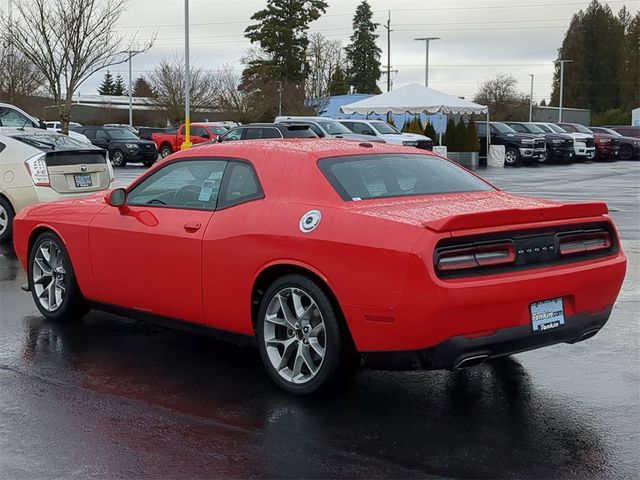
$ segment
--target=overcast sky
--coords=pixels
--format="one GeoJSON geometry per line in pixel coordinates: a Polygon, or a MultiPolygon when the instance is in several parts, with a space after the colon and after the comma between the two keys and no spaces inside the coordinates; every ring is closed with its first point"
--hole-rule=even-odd
{"type": "MultiPolygon", "coordinates": [[[[572,14],[590,4],[587,0],[369,0],[376,22],[380,24],[378,44],[382,49],[382,64],[386,65],[387,52],[386,29],[382,28],[390,10],[392,23],[391,64],[398,72],[392,75],[394,87],[424,80],[424,42],[415,42],[413,38],[424,36],[443,37],[430,45],[430,86],[448,93],[469,98],[473,96],[480,82],[498,72],[511,72],[519,82],[519,89],[529,94],[530,74],[534,74],[534,100],[549,99],[555,58],[572,14]]],[[[238,70],[242,69],[241,58],[250,44],[243,36],[244,29],[250,22],[250,16],[266,4],[266,0],[190,0],[192,57],[203,68],[216,70],[224,63],[233,63],[238,70]]],[[[141,38],[147,38],[157,31],[157,42],[150,51],[135,58],[133,66],[134,77],[147,74],[161,58],[184,51],[184,0],[129,0],[128,13],[120,20],[120,32],[129,37],[137,31],[141,38]]],[[[351,30],[352,17],[359,0],[328,0],[329,6],[325,15],[310,26],[310,31],[321,32],[331,39],[341,39],[346,46],[351,30]]],[[[625,3],[634,14],[640,5],[637,0],[607,1],[616,14],[625,3]]],[[[94,94],[104,72],[88,80],[80,89],[81,93],[94,94]]],[[[112,73],[121,73],[126,82],[128,73],[126,64],[112,67],[112,73]]],[[[384,75],[379,83],[382,90],[387,89],[384,75]]]]}

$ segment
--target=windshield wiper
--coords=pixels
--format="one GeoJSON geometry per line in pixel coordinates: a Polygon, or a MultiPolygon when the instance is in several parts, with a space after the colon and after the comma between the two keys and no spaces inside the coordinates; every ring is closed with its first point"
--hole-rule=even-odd
{"type": "Polygon", "coordinates": [[[164,201],[157,199],[153,199],[146,202],[148,204],[156,204],[167,205],[164,201]]]}

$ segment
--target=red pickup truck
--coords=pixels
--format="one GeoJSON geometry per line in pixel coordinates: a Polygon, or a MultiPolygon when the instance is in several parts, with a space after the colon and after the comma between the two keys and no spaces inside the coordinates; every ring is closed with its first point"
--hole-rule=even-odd
{"type": "MultiPolygon", "coordinates": [[[[153,133],[150,138],[156,145],[158,151],[163,159],[164,158],[176,151],[180,150],[181,146],[185,139],[184,128],[184,123],[179,128],[177,133],[173,134],[153,133]]],[[[196,144],[214,140],[220,135],[226,132],[228,128],[216,123],[191,123],[190,139],[192,144],[196,144]]]]}

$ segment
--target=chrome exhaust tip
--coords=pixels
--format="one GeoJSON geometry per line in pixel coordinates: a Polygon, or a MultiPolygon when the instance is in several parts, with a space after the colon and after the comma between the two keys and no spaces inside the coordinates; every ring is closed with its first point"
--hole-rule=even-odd
{"type": "Polygon", "coordinates": [[[459,361],[453,369],[462,369],[474,367],[479,365],[483,363],[489,358],[489,354],[481,354],[467,357],[459,361]]]}

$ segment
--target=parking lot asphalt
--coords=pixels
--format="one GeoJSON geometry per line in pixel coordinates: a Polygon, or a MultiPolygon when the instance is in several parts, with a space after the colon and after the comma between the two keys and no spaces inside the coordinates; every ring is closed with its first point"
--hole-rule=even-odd
{"type": "MultiPolygon", "coordinates": [[[[640,295],[640,162],[617,162],[481,170],[477,172],[504,190],[563,201],[606,200],[620,231],[629,263],[627,278],[609,323],[596,337],[575,345],[557,345],[463,371],[406,373],[361,371],[344,391],[330,398],[310,400],[292,397],[277,390],[266,377],[255,350],[180,331],[174,331],[95,311],[78,322],[55,323],[42,320],[29,296],[18,288],[27,281],[9,244],[0,248],[0,478],[215,478],[242,477],[291,478],[636,478],[640,469],[640,359],[638,355],[640,295]]],[[[144,169],[131,166],[117,172],[117,185],[126,185],[144,169]]]]}

